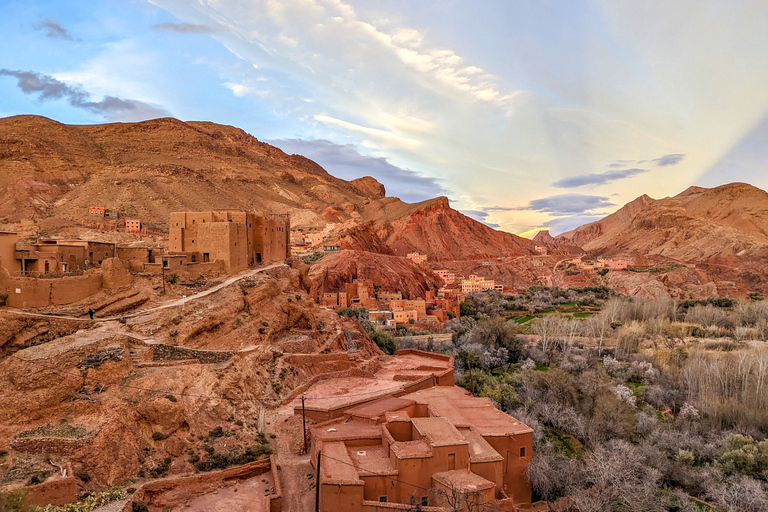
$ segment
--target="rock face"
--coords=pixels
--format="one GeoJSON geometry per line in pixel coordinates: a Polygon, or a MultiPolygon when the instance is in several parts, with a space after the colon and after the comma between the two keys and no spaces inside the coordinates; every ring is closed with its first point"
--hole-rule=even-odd
{"type": "Polygon", "coordinates": [[[558,240],[569,241],[587,251],[608,256],[616,255],[670,258],[682,261],[702,262],[718,258],[743,257],[759,257],[768,254],[768,193],[747,184],[735,183],[710,189],[692,187],[676,196],[655,201],[646,195],[641,196],[606,218],[558,236],[558,240]]]}
{"type": "Polygon", "coordinates": [[[401,291],[405,298],[415,299],[424,297],[426,290],[436,290],[443,282],[431,272],[401,257],[358,250],[342,250],[336,253],[325,256],[316,264],[312,266],[310,273],[313,283],[310,295],[315,297],[324,290],[329,291],[336,291],[343,288],[343,284],[351,282],[355,279],[367,279],[378,285],[382,290],[401,291]]]}
{"type": "Polygon", "coordinates": [[[121,218],[139,218],[148,229],[166,233],[169,215],[173,211],[201,211],[215,209],[258,209],[291,214],[293,226],[319,226],[328,222],[347,223],[346,248],[401,254],[416,250],[436,259],[480,258],[504,254],[528,254],[533,243],[507,233],[496,231],[453,210],[445,197],[414,204],[386,197],[384,186],[370,176],[348,182],[334,177],[314,162],[298,155],[288,155],[237,128],[206,122],[184,122],[168,118],[141,122],[80,126],[65,125],[39,116],[14,116],[0,121],[0,223],[31,219],[51,231],[74,225],[95,227],[108,220],[88,217],[88,206],[101,206],[119,211],[121,218]]]}
{"type": "Polygon", "coordinates": [[[494,230],[470,218],[451,208],[446,196],[409,205],[395,198],[388,198],[366,204],[362,210],[360,223],[355,228],[342,233],[340,238],[345,248],[405,256],[409,252],[417,252],[428,255],[430,261],[446,261],[491,258],[506,256],[531,255],[535,244],[531,241],[512,234],[494,230]]]}

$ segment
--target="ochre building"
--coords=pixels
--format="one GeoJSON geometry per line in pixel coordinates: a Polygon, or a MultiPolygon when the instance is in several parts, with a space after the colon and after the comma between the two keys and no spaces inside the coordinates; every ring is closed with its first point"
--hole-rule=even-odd
{"type": "Polygon", "coordinates": [[[207,263],[219,260],[223,262],[227,271],[234,271],[262,263],[281,261],[290,256],[290,221],[288,215],[222,210],[203,212],[182,212],[172,213],[170,217],[169,240],[169,253],[189,253],[193,262],[207,263]]]}
{"type": "Polygon", "coordinates": [[[399,393],[347,409],[341,417],[320,424],[312,429],[312,461],[320,460],[319,483],[319,510],[323,512],[381,512],[385,510],[414,510],[413,506],[436,507],[427,510],[454,510],[452,501],[461,501],[460,509],[517,511],[531,504],[531,485],[525,473],[531,459],[533,429],[495,408],[489,398],[478,398],[451,384],[434,386],[409,393],[399,393]]]}

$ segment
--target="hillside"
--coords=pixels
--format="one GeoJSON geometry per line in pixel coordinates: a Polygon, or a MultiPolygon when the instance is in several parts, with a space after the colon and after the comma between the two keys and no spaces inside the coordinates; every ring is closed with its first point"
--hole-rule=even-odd
{"type": "Polygon", "coordinates": [[[688,262],[700,262],[716,259],[761,257],[768,254],[768,193],[748,184],[734,183],[710,189],[692,187],[673,197],[655,200],[644,194],[605,218],[560,235],[556,239],[570,242],[589,252],[609,256],[640,256],[665,258],[688,262]]]}
{"type": "Polygon", "coordinates": [[[184,122],[169,118],[133,123],[119,123],[85,126],[66,125],[38,116],[15,116],[0,120],[0,224],[32,219],[51,234],[70,226],[95,226],[86,209],[94,204],[119,211],[121,218],[139,218],[151,231],[166,232],[168,216],[172,211],[218,209],[259,209],[290,214],[294,226],[316,226],[331,222],[345,223],[347,248],[402,255],[415,249],[436,258],[475,258],[528,253],[533,243],[510,234],[496,231],[451,209],[445,197],[411,205],[385,195],[384,187],[370,176],[348,182],[334,177],[314,162],[298,155],[288,155],[237,128],[206,122],[184,122]]]}

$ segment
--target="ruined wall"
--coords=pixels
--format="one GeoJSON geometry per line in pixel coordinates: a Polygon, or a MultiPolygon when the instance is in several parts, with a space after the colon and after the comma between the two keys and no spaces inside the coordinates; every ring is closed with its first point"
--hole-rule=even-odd
{"type": "Polygon", "coordinates": [[[102,285],[104,289],[115,289],[131,285],[133,281],[132,277],[128,269],[126,264],[117,258],[111,258],[103,262],[101,269],[102,271],[102,285]]]}

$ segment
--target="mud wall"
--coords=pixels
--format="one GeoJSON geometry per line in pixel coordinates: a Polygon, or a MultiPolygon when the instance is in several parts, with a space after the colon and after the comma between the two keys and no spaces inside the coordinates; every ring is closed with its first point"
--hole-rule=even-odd
{"type": "Polygon", "coordinates": [[[0,284],[0,289],[4,288],[8,295],[6,304],[12,307],[21,308],[38,308],[53,305],[64,305],[82,300],[102,289],[102,276],[98,273],[67,277],[51,279],[43,279],[30,277],[14,278],[9,278],[0,284]]]}

